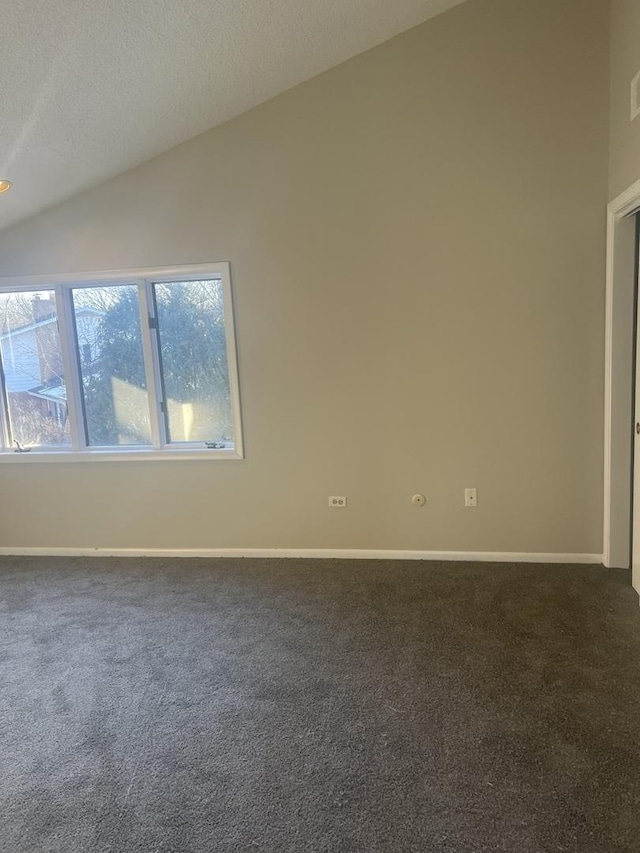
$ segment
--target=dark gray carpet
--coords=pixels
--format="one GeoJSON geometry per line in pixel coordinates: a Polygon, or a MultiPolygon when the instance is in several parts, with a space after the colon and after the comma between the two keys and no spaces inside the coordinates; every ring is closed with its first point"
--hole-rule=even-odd
{"type": "Polygon", "coordinates": [[[0,850],[15,853],[252,853],[411,853],[557,853],[640,851],[640,611],[626,573],[583,567],[324,561],[0,559],[1,642],[0,651],[0,850]]]}

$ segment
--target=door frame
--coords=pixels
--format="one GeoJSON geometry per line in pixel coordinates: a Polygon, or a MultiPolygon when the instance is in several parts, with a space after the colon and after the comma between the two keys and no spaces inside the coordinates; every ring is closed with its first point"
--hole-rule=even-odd
{"type": "Polygon", "coordinates": [[[607,210],[607,243],[605,319],[605,387],[603,563],[606,567],[629,568],[631,560],[631,545],[630,540],[633,478],[632,463],[632,440],[635,415],[633,408],[633,381],[635,361],[634,342],[634,311],[636,263],[636,224],[634,214],[640,207],[640,180],[610,203],[607,210]]]}

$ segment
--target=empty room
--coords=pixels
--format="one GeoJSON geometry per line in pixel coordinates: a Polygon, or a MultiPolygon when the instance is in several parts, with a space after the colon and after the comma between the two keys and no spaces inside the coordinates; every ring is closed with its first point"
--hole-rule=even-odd
{"type": "Polygon", "coordinates": [[[640,844],[640,370],[636,370],[640,215],[640,1],[634,0],[140,0],[6,0],[2,4],[0,187],[0,852],[21,853],[639,853],[640,844]]]}

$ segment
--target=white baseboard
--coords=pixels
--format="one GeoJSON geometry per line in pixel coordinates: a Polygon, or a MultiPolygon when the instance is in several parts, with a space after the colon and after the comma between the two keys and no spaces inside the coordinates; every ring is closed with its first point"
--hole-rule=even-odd
{"type": "Polygon", "coordinates": [[[602,564],[602,554],[548,553],[440,551],[348,549],[264,548],[228,548],[188,549],[50,547],[6,547],[0,547],[0,556],[73,556],[188,558],[279,558],[320,559],[391,560],[454,561],[568,564],[602,564]]]}

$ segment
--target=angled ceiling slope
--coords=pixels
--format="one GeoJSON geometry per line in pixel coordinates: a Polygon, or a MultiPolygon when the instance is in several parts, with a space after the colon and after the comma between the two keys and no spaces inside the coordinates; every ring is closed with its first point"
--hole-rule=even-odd
{"type": "Polygon", "coordinates": [[[0,123],[0,177],[12,180],[14,189],[0,197],[0,228],[6,227],[107,178],[113,176],[215,126],[381,42],[460,3],[465,0],[180,0],[111,0],[102,4],[87,0],[1,0],[3,47],[0,57],[0,89],[2,96],[2,117],[0,123]]]}

